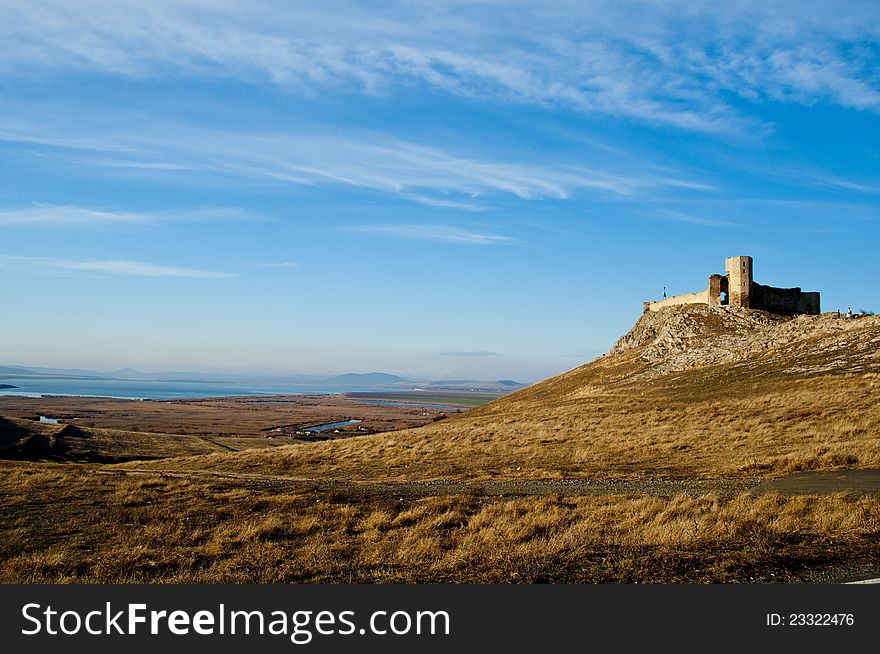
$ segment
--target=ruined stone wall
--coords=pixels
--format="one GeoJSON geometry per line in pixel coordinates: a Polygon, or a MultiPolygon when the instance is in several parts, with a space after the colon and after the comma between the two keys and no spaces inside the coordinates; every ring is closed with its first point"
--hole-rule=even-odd
{"type": "Polygon", "coordinates": [[[697,293],[676,295],[654,302],[647,302],[643,304],[644,311],[658,311],[665,307],[689,304],[709,304],[709,290],[697,293]]]}
{"type": "Polygon", "coordinates": [[[727,280],[720,275],[714,274],[709,277],[707,292],[707,299],[709,306],[719,306],[721,303],[721,292],[727,292],[727,280]]]}
{"type": "Polygon", "coordinates": [[[763,310],[776,314],[786,315],[805,314],[818,314],[820,310],[819,293],[803,293],[800,288],[779,288],[753,283],[751,291],[751,308],[763,310]]]}
{"type": "Polygon", "coordinates": [[[798,308],[798,313],[817,315],[821,313],[820,292],[801,292],[798,308]]]}
{"type": "Polygon", "coordinates": [[[643,312],[658,311],[666,307],[693,304],[706,304],[710,306],[718,306],[725,304],[729,307],[762,310],[781,315],[820,314],[820,294],[815,292],[803,293],[800,288],[779,288],[753,283],[753,259],[748,256],[738,256],[725,259],[725,276],[715,274],[709,277],[707,289],[701,292],[672,296],[656,302],[643,302],[643,312]],[[726,292],[726,301],[722,301],[721,294],[726,292]]]}

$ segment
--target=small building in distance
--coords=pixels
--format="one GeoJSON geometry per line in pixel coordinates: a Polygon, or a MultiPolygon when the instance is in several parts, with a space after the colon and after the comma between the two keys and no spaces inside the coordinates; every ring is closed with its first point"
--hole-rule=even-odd
{"type": "Polygon", "coordinates": [[[644,312],[657,311],[665,307],[687,304],[706,304],[710,306],[724,306],[767,311],[776,315],[820,314],[820,294],[816,292],[804,292],[799,288],[780,288],[762,285],[753,281],[753,261],[751,256],[738,256],[725,259],[725,275],[714,274],[709,276],[707,289],[700,292],[669,297],[656,302],[643,302],[644,312]]]}

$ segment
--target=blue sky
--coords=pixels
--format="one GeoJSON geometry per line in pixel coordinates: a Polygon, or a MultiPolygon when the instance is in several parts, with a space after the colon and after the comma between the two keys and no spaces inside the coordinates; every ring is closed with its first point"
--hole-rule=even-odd
{"type": "Polygon", "coordinates": [[[873,2],[638,2],[412,2],[38,1],[0,1],[0,290],[4,303],[0,363],[99,368],[181,369],[327,373],[378,370],[418,376],[536,379],[579,365],[603,352],[639,317],[642,301],[701,288],[727,255],[751,254],[758,282],[822,291],[823,309],[880,309],[875,278],[880,231],[880,5],[873,2]]]}

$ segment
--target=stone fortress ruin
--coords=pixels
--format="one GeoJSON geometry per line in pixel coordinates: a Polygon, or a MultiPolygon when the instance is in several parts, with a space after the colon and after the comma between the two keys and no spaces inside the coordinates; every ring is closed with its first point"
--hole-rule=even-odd
{"type": "Polygon", "coordinates": [[[685,294],[668,297],[660,301],[643,303],[644,312],[657,311],[665,307],[688,304],[706,304],[710,306],[727,306],[746,309],[761,310],[780,315],[820,314],[820,294],[816,292],[804,292],[799,288],[778,288],[759,284],[753,281],[753,261],[751,256],[737,256],[725,259],[725,275],[714,274],[709,277],[707,289],[697,293],[685,294]]]}

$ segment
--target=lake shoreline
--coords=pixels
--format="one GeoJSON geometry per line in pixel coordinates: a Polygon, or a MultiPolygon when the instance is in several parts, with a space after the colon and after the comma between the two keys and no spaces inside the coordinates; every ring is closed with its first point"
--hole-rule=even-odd
{"type": "MultiPolygon", "coordinates": [[[[385,402],[381,392],[376,393],[377,402],[368,401],[374,396],[360,392],[357,398],[342,394],[293,394],[141,400],[67,395],[49,395],[34,397],[12,394],[0,394],[0,417],[39,421],[41,417],[74,427],[194,436],[226,442],[222,439],[267,439],[274,444],[292,443],[307,436],[316,436],[310,427],[332,425],[331,429],[321,430],[321,437],[342,438],[419,427],[465,411],[470,407],[455,403],[461,400],[451,397],[446,405],[422,406],[420,394],[415,391],[411,401],[385,402]]],[[[430,397],[436,402],[437,393],[430,397]]]]}
{"type": "Polygon", "coordinates": [[[473,406],[501,396],[515,389],[497,391],[448,389],[437,390],[416,388],[406,389],[375,386],[345,385],[307,385],[246,382],[130,380],[93,378],[89,379],[30,377],[14,378],[6,377],[0,388],[0,398],[13,396],[34,398],[47,397],[70,397],[101,398],[146,401],[161,401],[236,398],[269,398],[279,396],[340,395],[398,402],[416,401],[425,403],[462,406],[473,406]]]}

